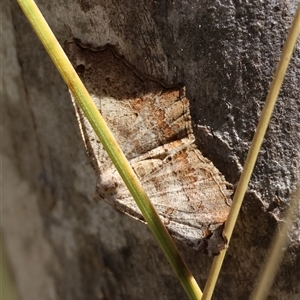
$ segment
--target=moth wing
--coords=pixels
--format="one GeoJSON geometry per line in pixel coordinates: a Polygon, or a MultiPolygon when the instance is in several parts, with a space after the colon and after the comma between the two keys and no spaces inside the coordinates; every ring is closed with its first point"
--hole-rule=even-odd
{"type": "MultiPolygon", "coordinates": [[[[173,236],[190,244],[193,244],[204,238],[220,226],[225,222],[229,212],[231,199],[230,200],[231,189],[228,188],[228,184],[215,166],[208,159],[204,158],[199,150],[193,144],[183,149],[168,156],[164,159],[151,159],[139,161],[131,164],[139,177],[144,188],[152,203],[168,229],[173,236]]],[[[108,180],[115,183],[116,188],[111,195],[111,199],[116,207],[120,210],[138,219],[144,220],[139,209],[128,191],[122,182],[120,177],[115,172],[115,177],[108,180]]]]}

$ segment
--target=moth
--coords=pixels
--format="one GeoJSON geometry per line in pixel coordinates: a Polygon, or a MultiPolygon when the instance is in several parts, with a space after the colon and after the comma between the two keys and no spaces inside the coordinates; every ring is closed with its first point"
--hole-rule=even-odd
{"type": "MultiPolygon", "coordinates": [[[[96,104],[101,113],[141,182],[152,203],[172,236],[209,255],[216,255],[226,247],[226,240],[221,234],[230,209],[232,189],[230,184],[226,182],[223,176],[210,160],[204,157],[195,144],[195,139],[192,129],[189,107],[189,101],[186,96],[184,87],[178,87],[166,88],[158,82],[142,75],[138,71],[115,52],[113,48],[108,46],[101,49],[90,49],[82,44],[73,41],[65,44],[65,51],[96,104]]],[[[78,107],[74,104],[86,149],[92,164],[99,175],[96,189],[97,195],[124,213],[141,221],[145,222],[139,209],[90,125],[78,107]]]]}

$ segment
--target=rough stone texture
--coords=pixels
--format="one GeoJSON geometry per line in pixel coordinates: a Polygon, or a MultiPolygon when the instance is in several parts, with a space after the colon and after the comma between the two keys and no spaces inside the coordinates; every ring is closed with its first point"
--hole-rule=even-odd
{"type": "MultiPolygon", "coordinates": [[[[1,92],[2,112],[2,161],[3,183],[2,220],[1,227],[5,247],[21,299],[183,299],[187,297],[146,226],[119,213],[105,203],[92,201],[96,177],[87,159],[67,89],[16,3],[3,3],[2,57],[3,67],[1,92]]],[[[166,85],[182,83],[186,86],[199,149],[213,161],[231,183],[236,183],[253,135],[281,49],[294,13],[297,1],[267,1],[255,4],[224,1],[81,1],[40,1],[36,1],[61,44],[70,38],[78,38],[84,43],[97,47],[108,43],[114,45],[122,55],[142,72],[166,85]]],[[[251,191],[246,197],[213,299],[244,299],[248,297],[267,253],[270,240],[288,203],[288,198],[299,177],[300,145],[300,64],[298,43],[273,116],[251,183],[251,191]]],[[[290,235],[290,243],[270,294],[270,299],[299,299],[300,293],[299,216],[290,235]]],[[[177,243],[187,263],[203,289],[212,259],[182,244],[177,243]]]]}

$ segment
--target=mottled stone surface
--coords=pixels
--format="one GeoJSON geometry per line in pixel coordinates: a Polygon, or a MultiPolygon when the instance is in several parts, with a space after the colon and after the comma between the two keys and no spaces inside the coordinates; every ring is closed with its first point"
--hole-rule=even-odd
{"type": "MultiPolygon", "coordinates": [[[[86,155],[74,111],[67,88],[15,2],[5,2],[3,12],[2,48],[3,76],[1,90],[2,112],[2,156],[3,190],[1,230],[5,248],[21,299],[145,299],[185,299],[185,293],[146,226],[120,213],[103,201],[97,202],[93,198],[97,177],[86,155]]],[[[235,184],[238,179],[289,27],[298,1],[267,1],[263,3],[234,3],[226,1],[158,1],[154,2],[138,1],[114,2],[98,1],[36,1],[61,44],[74,37],[95,48],[112,44],[125,59],[148,77],[154,78],[164,86],[185,85],[190,106],[193,128],[199,150],[212,161],[230,183],[235,184]]],[[[300,120],[299,107],[300,82],[299,43],[293,57],[266,136],[225,260],[213,299],[247,299],[267,253],[269,243],[287,206],[290,194],[299,179],[300,120]]],[[[299,216],[289,236],[290,241],[270,294],[270,299],[298,299],[300,291],[299,216]]],[[[212,262],[210,258],[181,243],[176,243],[202,289],[212,262]]]]}

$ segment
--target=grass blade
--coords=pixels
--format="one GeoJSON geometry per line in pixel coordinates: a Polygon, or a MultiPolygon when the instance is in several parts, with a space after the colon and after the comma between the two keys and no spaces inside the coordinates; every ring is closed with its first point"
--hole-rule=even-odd
{"type": "Polygon", "coordinates": [[[171,237],[159,217],[131,167],[103,119],[84,86],[52,32],[33,0],[17,0],[20,6],[58,70],[74,96],[85,115],[91,124],[116,167],[129,190],[136,202],[155,237],[162,249],[190,299],[201,299],[202,293],[195,280],[179,253],[171,237]]]}
{"type": "MultiPolygon", "coordinates": [[[[294,20],[289,33],[278,65],[267,97],[265,105],[262,111],[261,116],[246,159],[243,171],[236,190],[231,208],[223,233],[229,242],[235,225],[250,178],[255,165],[258,154],[274,108],[287,68],[300,31],[300,3],[299,5],[294,20]]],[[[205,286],[202,299],[206,300],[211,299],[213,292],[225,255],[226,251],[221,251],[220,255],[215,258],[212,265],[208,280],[205,286]]]]}
{"type": "Polygon", "coordinates": [[[289,201],[290,205],[287,211],[283,221],[280,225],[276,235],[275,235],[270,247],[269,254],[268,258],[257,280],[256,286],[254,290],[251,295],[250,300],[261,300],[266,299],[269,290],[272,284],[279,266],[281,260],[284,253],[284,249],[288,242],[288,234],[291,228],[297,213],[299,213],[300,195],[300,183],[292,196],[289,201]]]}

